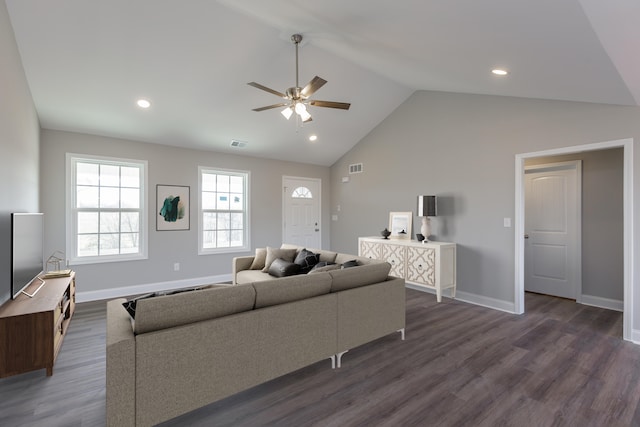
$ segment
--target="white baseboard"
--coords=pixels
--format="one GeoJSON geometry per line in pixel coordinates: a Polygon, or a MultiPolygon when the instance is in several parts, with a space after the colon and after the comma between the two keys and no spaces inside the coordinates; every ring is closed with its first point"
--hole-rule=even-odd
{"type": "MultiPolygon", "coordinates": [[[[515,314],[515,306],[513,302],[501,300],[462,291],[456,290],[456,295],[455,299],[465,302],[497,310],[515,314]]],[[[405,287],[428,293],[435,294],[435,290],[430,289],[408,283],[405,283],[405,287]]],[[[445,289],[443,292],[443,297],[450,297],[450,289],[445,289]]]]}
{"type": "Polygon", "coordinates": [[[623,312],[624,310],[624,302],[620,300],[616,300],[600,297],[582,294],[579,301],[581,304],[603,308],[623,312]]]}
{"type": "Polygon", "coordinates": [[[224,275],[211,276],[171,281],[121,287],[92,291],[78,291],[76,295],[76,300],[78,303],[116,298],[146,293],[193,287],[201,285],[219,283],[232,280],[232,274],[222,274],[224,275]]]}
{"type": "Polygon", "coordinates": [[[636,329],[632,329],[631,334],[631,342],[633,342],[635,344],[640,345],[640,330],[636,329]]]}

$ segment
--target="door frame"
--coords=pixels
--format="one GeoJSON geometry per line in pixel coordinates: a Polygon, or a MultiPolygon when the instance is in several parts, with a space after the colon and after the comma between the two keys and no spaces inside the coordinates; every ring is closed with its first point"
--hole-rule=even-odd
{"type": "Polygon", "coordinates": [[[307,181],[311,181],[317,183],[318,189],[318,194],[317,198],[318,202],[318,228],[320,229],[319,236],[319,245],[317,249],[322,248],[322,235],[323,231],[322,224],[322,180],[319,178],[302,177],[283,175],[282,178],[282,224],[282,242],[285,243],[286,227],[285,221],[286,215],[286,205],[287,199],[285,195],[285,183],[287,179],[294,180],[307,181]]]}
{"type": "MultiPolygon", "coordinates": [[[[523,175],[529,172],[559,170],[575,170],[576,178],[575,186],[572,190],[576,192],[576,199],[577,217],[574,225],[576,229],[575,243],[576,247],[574,248],[576,260],[571,267],[575,269],[573,273],[575,281],[574,293],[574,297],[578,303],[582,302],[582,232],[582,161],[578,160],[572,160],[568,161],[564,161],[526,166],[523,168],[523,175]]],[[[526,216],[523,216],[523,222],[526,222],[526,216]]],[[[526,196],[524,201],[526,206],[526,196]]]]}
{"type": "MultiPolygon", "coordinates": [[[[633,190],[633,138],[608,141],[520,154],[515,155],[515,216],[514,220],[515,246],[514,313],[521,314],[525,312],[524,295],[524,178],[525,159],[534,157],[551,156],[621,147],[623,148],[623,243],[624,248],[623,265],[624,284],[623,303],[623,339],[635,342],[633,334],[634,303],[633,286],[634,281],[633,250],[633,207],[634,203],[633,190]]],[[[639,336],[636,341],[640,340],[639,336]]]]}

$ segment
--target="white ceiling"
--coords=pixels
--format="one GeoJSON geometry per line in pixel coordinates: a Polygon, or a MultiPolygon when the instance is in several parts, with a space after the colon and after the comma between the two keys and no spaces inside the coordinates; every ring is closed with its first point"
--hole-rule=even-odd
{"type": "Polygon", "coordinates": [[[630,105],[640,104],[640,2],[627,0],[441,0],[402,1],[374,0],[181,0],[6,0],[23,64],[42,127],[194,148],[326,165],[334,163],[416,90],[432,90],[630,105]],[[294,33],[304,34],[300,49],[300,83],[303,87],[315,74],[329,81],[312,98],[352,103],[350,111],[310,107],[313,121],[298,128],[293,118],[287,122],[276,109],[257,113],[250,109],[280,102],[278,97],[245,85],[252,80],[282,92],[295,83],[295,51],[289,37],[294,33]],[[141,110],[133,103],[141,96],[152,101],[150,110],[141,110]],[[511,74],[501,78],[489,73],[493,67],[507,68],[511,74]],[[244,149],[230,148],[232,138],[248,142],[244,149]],[[320,138],[314,144],[306,139],[313,132],[320,138]]]}

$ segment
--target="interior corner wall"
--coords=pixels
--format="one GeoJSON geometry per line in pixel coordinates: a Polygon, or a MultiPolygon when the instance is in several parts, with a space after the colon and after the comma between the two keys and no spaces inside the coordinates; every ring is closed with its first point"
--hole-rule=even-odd
{"type": "Polygon", "coordinates": [[[624,252],[623,201],[623,148],[615,148],[548,157],[526,158],[525,166],[536,165],[575,160],[582,160],[582,230],[581,234],[582,272],[581,295],[622,302],[624,293],[624,267],[623,258],[624,252]]]}
{"type": "MultiPolygon", "coordinates": [[[[322,224],[329,224],[329,185],[330,171],[328,167],[196,150],[83,134],[50,130],[43,130],[41,135],[42,169],[42,207],[45,213],[45,254],[65,249],[65,153],[72,153],[148,161],[148,249],[148,259],[144,260],[72,266],[77,274],[78,292],[105,291],[139,285],[150,285],[231,274],[233,256],[247,255],[251,252],[208,255],[198,255],[198,166],[250,171],[250,242],[252,247],[279,246],[282,242],[282,175],[316,178],[322,180],[322,224]],[[156,231],[156,184],[189,186],[191,203],[190,216],[190,231],[156,231]],[[180,262],[180,271],[174,271],[173,265],[180,262]]],[[[329,227],[322,227],[322,245],[328,248],[330,244],[329,227]]]]}
{"type": "MultiPolygon", "coordinates": [[[[388,224],[389,211],[414,211],[414,234],[418,220],[416,213],[417,195],[438,195],[438,216],[432,219],[434,239],[458,243],[457,274],[458,291],[514,305],[515,234],[514,227],[504,227],[504,218],[515,218],[515,155],[520,154],[629,138],[640,141],[640,108],[586,103],[439,92],[417,91],[343,157],[331,167],[331,214],[337,215],[337,221],[332,221],[331,234],[332,250],[357,252],[357,237],[376,235],[388,224]],[[348,165],[363,162],[363,173],[348,175],[348,165]],[[341,182],[344,176],[351,177],[346,183],[341,182]]],[[[633,150],[633,165],[634,211],[638,211],[640,199],[640,150],[633,150]]],[[[640,229],[633,217],[633,264],[635,271],[640,272],[639,250],[640,229]]],[[[639,272],[633,280],[633,307],[640,307],[639,272]]],[[[640,330],[640,308],[633,319],[633,330],[640,330]]]]}
{"type": "Polygon", "coordinates": [[[0,138],[0,145],[2,152],[0,159],[0,189],[3,196],[0,200],[0,303],[9,298],[11,275],[11,212],[37,212],[39,208],[39,122],[17,47],[5,2],[1,1],[0,6],[0,67],[0,138]]]}

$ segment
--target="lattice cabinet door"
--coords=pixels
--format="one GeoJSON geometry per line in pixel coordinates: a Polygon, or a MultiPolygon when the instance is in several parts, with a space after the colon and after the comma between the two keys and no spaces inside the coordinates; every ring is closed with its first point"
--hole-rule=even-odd
{"type": "Polygon", "coordinates": [[[382,245],[382,260],[386,261],[391,264],[391,269],[389,274],[392,276],[405,278],[406,266],[406,253],[407,247],[399,245],[391,244],[382,245]]]}
{"type": "Polygon", "coordinates": [[[436,250],[433,248],[425,248],[407,247],[407,272],[406,281],[421,283],[431,286],[436,286],[436,250]]]}
{"type": "Polygon", "coordinates": [[[374,259],[382,259],[382,247],[383,245],[377,242],[373,242],[361,240],[360,242],[359,253],[360,256],[369,258],[374,259]]]}

